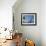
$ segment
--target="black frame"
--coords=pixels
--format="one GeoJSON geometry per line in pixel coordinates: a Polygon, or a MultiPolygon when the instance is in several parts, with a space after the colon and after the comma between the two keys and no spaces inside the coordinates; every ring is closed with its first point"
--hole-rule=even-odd
{"type": "Polygon", "coordinates": [[[28,26],[36,26],[37,24],[37,13],[21,13],[21,25],[28,26]],[[22,20],[24,15],[26,15],[24,14],[31,15],[35,16],[35,24],[23,24],[22,20]]]}

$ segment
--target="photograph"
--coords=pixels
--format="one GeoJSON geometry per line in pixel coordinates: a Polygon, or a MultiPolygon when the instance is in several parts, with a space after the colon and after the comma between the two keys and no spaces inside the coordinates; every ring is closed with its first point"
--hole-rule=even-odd
{"type": "Polygon", "coordinates": [[[36,25],[37,21],[37,14],[35,13],[22,13],[21,16],[21,25],[36,25]]]}

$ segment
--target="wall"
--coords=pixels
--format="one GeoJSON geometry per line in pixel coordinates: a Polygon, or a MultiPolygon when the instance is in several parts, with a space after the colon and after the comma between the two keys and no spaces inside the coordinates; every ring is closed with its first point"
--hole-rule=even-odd
{"type": "MultiPolygon", "coordinates": [[[[40,18],[41,20],[40,16],[41,18],[40,14],[41,15],[40,11],[41,13],[41,1],[39,0],[23,0],[20,4],[16,6],[15,4],[13,8],[14,19],[15,21],[14,22],[15,26],[15,30],[18,30],[18,32],[22,32],[23,34],[24,39],[27,39],[25,38],[33,40],[35,42],[36,46],[41,46],[41,29],[40,25],[41,27],[40,23],[41,24],[40,20],[41,22],[40,18]],[[37,13],[37,25],[35,26],[21,26],[21,13],[37,13]]],[[[17,3],[16,2],[16,4],[17,4],[17,3]]]]}
{"type": "Polygon", "coordinates": [[[40,21],[41,19],[41,25],[40,23],[41,27],[41,36],[42,46],[46,46],[46,0],[42,0],[41,3],[41,17],[40,21]]]}
{"type": "MultiPolygon", "coordinates": [[[[0,0],[0,32],[1,34],[0,34],[0,38],[5,38],[5,34],[7,36],[7,35],[10,35],[10,32],[9,31],[6,32],[2,30],[5,30],[3,29],[5,27],[8,28],[10,30],[12,29],[12,26],[14,26],[12,25],[13,21],[12,21],[12,16],[13,14],[12,14],[12,7],[16,1],[16,0],[0,0]],[[1,27],[4,27],[1,29],[1,27]],[[3,32],[2,31],[3,31],[3,32]],[[2,32],[2,33],[1,32],[2,32]]],[[[9,38],[9,37],[8,38],[9,38]]]]}
{"type": "Polygon", "coordinates": [[[15,0],[0,0],[0,27],[6,27],[10,29],[12,29],[12,8],[13,4],[17,1],[15,0]]]}

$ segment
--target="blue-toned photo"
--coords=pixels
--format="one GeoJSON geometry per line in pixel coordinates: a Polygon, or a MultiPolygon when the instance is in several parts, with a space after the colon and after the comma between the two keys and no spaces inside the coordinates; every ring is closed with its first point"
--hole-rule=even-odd
{"type": "Polygon", "coordinates": [[[30,15],[26,16],[23,16],[23,23],[34,23],[34,16],[28,16],[30,15]]]}
{"type": "Polygon", "coordinates": [[[22,13],[21,16],[21,24],[24,25],[36,25],[37,21],[36,20],[36,15],[37,17],[36,13],[22,13]]]}

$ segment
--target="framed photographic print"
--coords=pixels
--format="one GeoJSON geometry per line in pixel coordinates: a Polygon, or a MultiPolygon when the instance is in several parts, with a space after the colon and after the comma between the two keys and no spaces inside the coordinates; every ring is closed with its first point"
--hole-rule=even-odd
{"type": "Polygon", "coordinates": [[[37,13],[21,13],[21,25],[29,25],[34,26],[32,25],[37,25],[37,13]]]}

